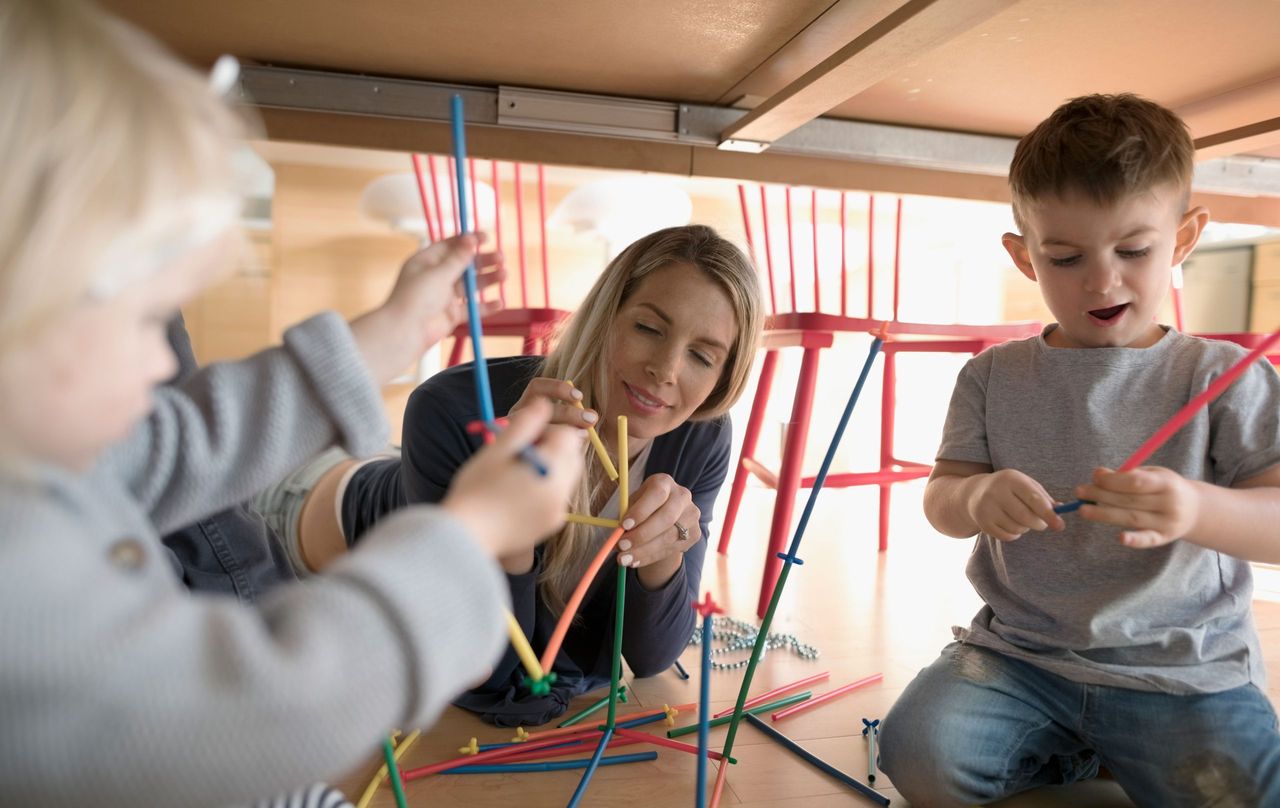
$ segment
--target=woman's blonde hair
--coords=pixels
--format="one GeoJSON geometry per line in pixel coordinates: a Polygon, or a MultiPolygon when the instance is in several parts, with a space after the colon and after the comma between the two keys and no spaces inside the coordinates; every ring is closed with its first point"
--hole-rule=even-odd
{"type": "Polygon", "coordinates": [[[86,298],[104,298],[175,260],[183,252],[232,225],[241,205],[231,160],[235,139],[245,132],[242,122],[197,73],[169,55],[148,35],[86,3],[75,0],[12,0],[0,4],[0,175],[0,355],[86,298]]]}
{"type": "MultiPolygon", "coordinates": [[[[617,313],[647,275],[670,266],[683,266],[712,280],[724,291],[735,313],[737,332],[718,382],[689,420],[708,420],[723,415],[736,403],[747,385],[763,325],[763,308],[756,268],[740,249],[703,224],[663,229],[637,240],[611,261],[559,335],[555,349],[546,358],[541,375],[573,381],[584,394],[584,403],[603,414],[608,411],[604,359],[610,352],[617,313]]],[[[553,612],[560,612],[595,550],[591,541],[595,528],[570,523],[549,540],[545,549],[539,590],[544,601],[553,612]]],[[[590,513],[592,491],[601,479],[602,471],[592,455],[588,457],[588,470],[570,505],[572,512],[590,513]]]]}

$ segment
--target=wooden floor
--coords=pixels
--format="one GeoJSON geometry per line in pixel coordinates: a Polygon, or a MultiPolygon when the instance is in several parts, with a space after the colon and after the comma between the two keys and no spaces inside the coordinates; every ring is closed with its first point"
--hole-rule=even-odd
{"type": "MultiPolygon", "coordinates": [[[[918,670],[931,662],[951,637],[951,625],[968,623],[979,604],[962,572],[972,542],[943,538],[930,528],[919,511],[923,482],[895,486],[890,549],[882,556],[875,551],[875,489],[823,492],[799,554],[806,564],[793,569],[773,629],[792,633],[821,651],[818,661],[806,661],[780,650],[766,655],[755,676],[753,694],[814,673],[830,670],[831,678],[814,693],[881,671],[885,681],[778,723],[774,726],[836,766],[865,781],[867,760],[860,719],[882,717],[918,670]]],[[[873,804],[795,758],[748,725],[739,731],[722,805],[788,808],[822,808],[873,804]]],[[[496,776],[438,776],[406,785],[409,806],[522,806],[528,808],[566,805],[581,776],[576,772],[496,776]]],[[[754,611],[772,503],[771,491],[749,488],[729,557],[709,556],[703,582],[731,616],[755,622],[754,611]]],[[[657,761],[599,769],[584,800],[584,806],[693,806],[696,759],[678,751],[660,750],[657,761]]],[[[482,744],[510,740],[512,731],[496,729],[453,707],[406,757],[408,768],[452,757],[474,735],[482,744]]],[[[698,701],[699,649],[690,647],[682,659],[692,678],[684,682],[673,672],[628,682],[634,695],[626,710],[698,701]]],[[[1131,805],[1114,783],[1104,781],[1024,794],[1000,803],[1005,808],[1131,805]]],[[[1280,602],[1260,598],[1254,605],[1269,670],[1280,671],[1280,602]]],[[[743,671],[715,671],[711,691],[715,711],[733,705],[743,671]]],[[[339,785],[357,799],[373,772],[373,762],[339,785]]],[[[883,774],[875,783],[893,806],[908,806],[883,774]]],[[[373,806],[394,806],[390,791],[383,787],[374,799],[373,806]]],[[[1273,703],[1280,703],[1280,688],[1273,678],[1269,691],[1273,703]]],[[[712,731],[712,748],[722,745],[724,728],[712,731]]],[[[580,699],[574,710],[600,697],[598,693],[580,699]]],[[[693,712],[677,719],[681,726],[697,719],[693,712]]]]}

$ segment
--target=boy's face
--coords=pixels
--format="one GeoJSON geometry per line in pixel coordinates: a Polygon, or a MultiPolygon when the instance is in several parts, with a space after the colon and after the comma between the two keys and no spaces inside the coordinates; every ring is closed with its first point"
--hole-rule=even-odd
{"type": "Polygon", "coordinates": [[[1183,212],[1180,191],[1170,184],[1124,198],[1106,207],[1077,192],[1037,200],[1023,211],[1025,234],[1006,233],[1002,241],[1022,273],[1039,284],[1043,298],[1059,324],[1046,339],[1054,347],[1090,348],[1103,347],[1150,347],[1164,334],[1153,320],[1169,289],[1171,268],[1182,261],[1194,247],[1209,215],[1203,207],[1183,212]]]}
{"type": "Polygon", "coordinates": [[[16,450],[21,458],[78,470],[86,469],[103,449],[127,436],[131,428],[152,409],[152,389],[173,376],[178,366],[168,343],[166,325],[182,305],[215,279],[226,262],[232,240],[224,237],[190,254],[146,280],[137,282],[107,300],[86,300],[42,329],[23,345],[0,360],[0,398],[6,402],[0,420],[5,443],[16,450]]]}

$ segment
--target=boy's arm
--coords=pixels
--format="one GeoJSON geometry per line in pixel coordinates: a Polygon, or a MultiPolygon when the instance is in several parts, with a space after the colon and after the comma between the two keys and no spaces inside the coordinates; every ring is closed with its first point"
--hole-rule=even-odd
{"type": "Polygon", "coordinates": [[[1022,472],[1012,469],[994,470],[987,464],[966,461],[938,460],[935,465],[925,492],[925,513],[931,524],[941,533],[957,538],[967,538],[980,531],[1002,541],[1016,540],[1028,531],[1062,530],[1066,527],[1061,517],[1053,512],[1054,502],[1040,483],[1022,472]]]}
{"type": "Polygon", "coordinates": [[[955,538],[968,538],[980,531],[969,511],[968,503],[975,485],[980,482],[983,475],[989,475],[993,470],[990,465],[965,461],[937,460],[929,477],[924,496],[924,508],[927,519],[936,530],[945,535],[955,538]]]}

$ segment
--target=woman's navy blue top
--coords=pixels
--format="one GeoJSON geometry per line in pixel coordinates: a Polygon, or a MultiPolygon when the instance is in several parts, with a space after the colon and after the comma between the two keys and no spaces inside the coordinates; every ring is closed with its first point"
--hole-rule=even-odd
{"type": "MultiPolygon", "coordinates": [[[[682,566],[669,582],[657,590],[645,589],[631,569],[627,574],[623,655],[635,676],[654,676],[671,666],[686,646],[697,617],[690,604],[697,599],[714,502],[726,476],[730,460],[731,428],[727,415],[714,420],[685,423],[653,441],[645,471],[646,476],[664,472],[690,491],[701,514],[701,539],[685,553],[682,566]]],[[[442,501],[455,472],[480,446],[480,437],[467,433],[467,425],[480,419],[471,364],[449,368],[422,383],[410,397],[403,422],[403,460],[376,461],[363,467],[348,484],[343,503],[344,530],[353,542],[381,516],[405,503],[442,501]]],[[[558,677],[548,696],[533,696],[522,683],[525,674],[513,649],[509,647],[487,681],[457,698],[455,703],[500,726],[541,725],[563,713],[572,697],[607,684],[611,677],[616,567],[607,563],[593,582],[552,668],[558,677]]],[[[545,647],[558,620],[537,595],[543,553],[538,547],[533,568],[526,574],[508,575],[513,611],[537,653],[545,647]]],[[[543,357],[507,357],[488,361],[495,414],[505,416],[543,365],[543,357]]]]}

